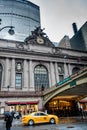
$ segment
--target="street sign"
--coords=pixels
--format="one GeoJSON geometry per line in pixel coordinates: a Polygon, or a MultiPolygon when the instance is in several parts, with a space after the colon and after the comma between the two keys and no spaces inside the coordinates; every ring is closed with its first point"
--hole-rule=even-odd
{"type": "Polygon", "coordinates": [[[74,79],[71,83],[70,81],[70,87],[75,86],[76,86],[76,81],[74,79]]]}
{"type": "Polygon", "coordinates": [[[57,83],[57,86],[61,85],[65,83],[71,79],[72,78],[68,77],[66,78],[61,81],[57,83]]]}

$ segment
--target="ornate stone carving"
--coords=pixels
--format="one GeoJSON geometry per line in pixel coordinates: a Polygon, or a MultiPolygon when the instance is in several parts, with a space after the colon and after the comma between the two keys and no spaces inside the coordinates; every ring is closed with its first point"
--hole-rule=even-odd
{"type": "Polygon", "coordinates": [[[24,41],[24,42],[26,45],[31,44],[42,44],[46,46],[54,46],[52,42],[51,42],[46,34],[46,33],[43,32],[44,29],[41,29],[40,25],[38,28],[37,26],[35,30],[31,32],[31,35],[27,37],[24,41]]]}
{"type": "Polygon", "coordinates": [[[16,43],[16,47],[19,49],[24,49],[24,44],[22,43],[16,43]]]}

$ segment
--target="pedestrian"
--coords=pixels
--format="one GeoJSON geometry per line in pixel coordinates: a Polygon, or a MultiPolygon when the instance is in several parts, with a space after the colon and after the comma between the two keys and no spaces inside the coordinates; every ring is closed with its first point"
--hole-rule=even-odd
{"type": "Polygon", "coordinates": [[[6,116],[5,116],[6,128],[6,130],[11,130],[12,122],[13,119],[12,116],[8,115],[6,116]]]}

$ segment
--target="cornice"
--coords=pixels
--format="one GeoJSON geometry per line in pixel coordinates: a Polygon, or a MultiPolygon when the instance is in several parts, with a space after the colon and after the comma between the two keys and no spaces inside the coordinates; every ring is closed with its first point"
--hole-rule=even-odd
{"type": "Polygon", "coordinates": [[[12,48],[1,48],[0,46],[0,51],[1,55],[0,53],[1,57],[5,57],[6,58],[7,57],[12,58],[16,58],[14,57],[18,58],[16,57],[20,58],[19,54],[20,56],[21,54],[21,58],[24,58],[24,56],[27,60],[27,58],[30,59],[27,57],[31,57],[32,55],[32,59],[35,59],[35,57],[38,57],[38,60],[40,58],[41,60],[40,56],[41,57],[47,58],[46,57],[57,59],[56,58],[68,59],[75,60],[86,60],[87,62],[87,57],[86,56],[82,56],[80,57],[79,55],[77,56],[70,55],[65,53],[62,53],[61,51],[58,53],[53,53],[47,52],[49,53],[41,52],[37,52],[30,50],[32,51],[28,50],[23,50],[12,48]]]}
{"type": "Polygon", "coordinates": [[[28,91],[23,92],[21,91],[22,92],[14,91],[0,91],[0,96],[1,98],[5,98],[6,96],[6,98],[13,97],[38,97],[42,96],[42,93],[40,92],[37,93],[28,91]]]}

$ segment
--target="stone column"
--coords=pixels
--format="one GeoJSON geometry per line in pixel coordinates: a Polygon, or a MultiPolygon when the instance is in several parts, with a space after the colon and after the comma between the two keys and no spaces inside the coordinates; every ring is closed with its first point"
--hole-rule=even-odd
{"type": "Polygon", "coordinates": [[[55,61],[55,73],[56,83],[60,82],[59,81],[59,76],[57,63],[55,61]]]}
{"type": "Polygon", "coordinates": [[[34,73],[32,67],[32,60],[30,60],[29,63],[29,90],[31,91],[35,91],[34,84],[34,73]]]}
{"type": "Polygon", "coordinates": [[[51,86],[54,86],[56,84],[55,75],[54,66],[52,62],[50,62],[50,68],[51,80],[51,86]]]}
{"type": "MultiPolygon", "coordinates": [[[[49,87],[51,87],[51,74],[49,69],[48,73],[49,83],[49,87]]],[[[50,69],[50,66],[49,67],[50,69]]]]}
{"type": "Polygon", "coordinates": [[[5,85],[6,89],[9,84],[9,60],[10,59],[6,58],[5,67],[5,85]]]}
{"type": "Polygon", "coordinates": [[[24,79],[24,83],[23,81],[24,85],[23,88],[28,89],[28,64],[27,60],[24,60],[24,77],[23,75],[24,79]]]}
{"type": "Polygon", "coordinates": [[[68,77],[69,75],[68,74],[68,70],[67,65],[68,64],[64,63],[64,78],[68,77]]]}
{"type": "Polygon", "coordinates": [[[71,66],[69,62],[68,67],[68,71],[69,77],[72,73],[71,66]]]}
{"type": "Polygon", "coordinates": [[[11,88],[15,89],[15,59],[12,59],[11,70],[11,88]]]}

